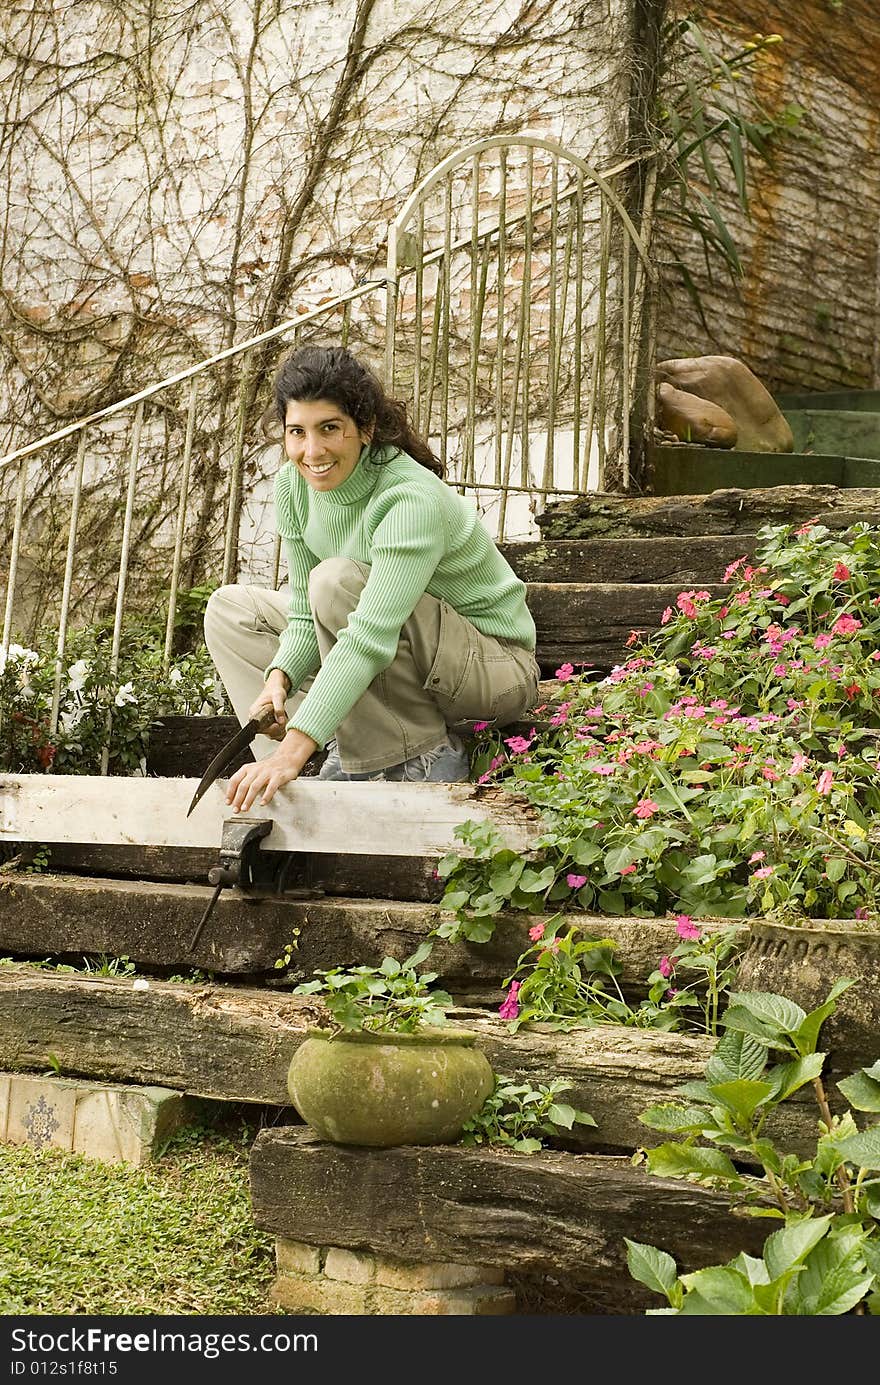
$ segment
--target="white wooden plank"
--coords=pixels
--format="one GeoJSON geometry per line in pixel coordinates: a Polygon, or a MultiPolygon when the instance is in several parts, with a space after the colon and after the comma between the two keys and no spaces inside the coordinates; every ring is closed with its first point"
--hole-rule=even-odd
{"type": "MultiPolygon", "coordinates": [[[[400,856],[440,856],[458,843],[453,828],[468,819],[493,822],[513,849],[523,849],[536,835],[536,825],[522,801],[497,791],[482,791],[470,784],[400,784],[388,782],[327,782],[304,777],[278,792],[268,806],[253,805],[248,819],[271,818],[274,827],[262,844],[268,850],[400,856]]],[[[139,778],[59,775],[0,775],[0,841],[205,848],[220,848],[224,821],[234,817],[225,801],[226,781],[216,780],[187,819],[188,808],[199,781],[194,778],[139,778]]]]}

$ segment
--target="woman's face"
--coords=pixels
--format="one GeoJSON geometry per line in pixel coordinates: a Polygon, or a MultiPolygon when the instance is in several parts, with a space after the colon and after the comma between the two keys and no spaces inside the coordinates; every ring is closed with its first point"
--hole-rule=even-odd
{"type": "Polygon", "coordinates": [[[291,400],[287,402],[284,436],[284,444],[287,457],[297,468],[312,488],[319,491],[330,491],[341,485],[354,472],[363,446],[370,441],[371,432],[362,432],[352,418],[330,400],[302,401],[291,400]]]}

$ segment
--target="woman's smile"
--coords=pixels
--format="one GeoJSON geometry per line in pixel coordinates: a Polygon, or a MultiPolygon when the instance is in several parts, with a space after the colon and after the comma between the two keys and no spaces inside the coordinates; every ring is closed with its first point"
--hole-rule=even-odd
{"type": "Polygon", "coordinates": [[[321,399],[312,401],[287,401],[284,437],[286,455],[314,489],[324,491],[335,489],[348,479],[357,465],[363,446],[370,441],[370,432],[359,429],[355,421],[332,401],[321,399]]]}

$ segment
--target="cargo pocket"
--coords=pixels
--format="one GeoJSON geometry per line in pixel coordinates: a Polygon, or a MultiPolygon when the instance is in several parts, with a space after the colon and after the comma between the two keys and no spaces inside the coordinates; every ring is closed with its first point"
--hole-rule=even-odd
{"type": "Polygon", "coordinates": [[[475,652],[469,633],[470,627],[447,602],[440,601],[440,625],[436,655],[424,685],[425,689],[438,704],[444,715],[452,712],[457,701],[463,695],[467,701],[467,689],[473,671],[475,652]]]}

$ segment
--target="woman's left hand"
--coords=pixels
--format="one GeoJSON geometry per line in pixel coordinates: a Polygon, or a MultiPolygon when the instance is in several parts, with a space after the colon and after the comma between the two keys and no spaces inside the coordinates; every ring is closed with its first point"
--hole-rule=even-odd
{"type": "Polygon", "coordinates": [[[289,730],[276,751],[263,759],[241,767],[229,780],[226,801],[236,812],[248,810],[258,798],[261,805],[268,804],[277,790],[298,777],[305,764],[318,747],[314,740],[298,730],[289,730]]]}

